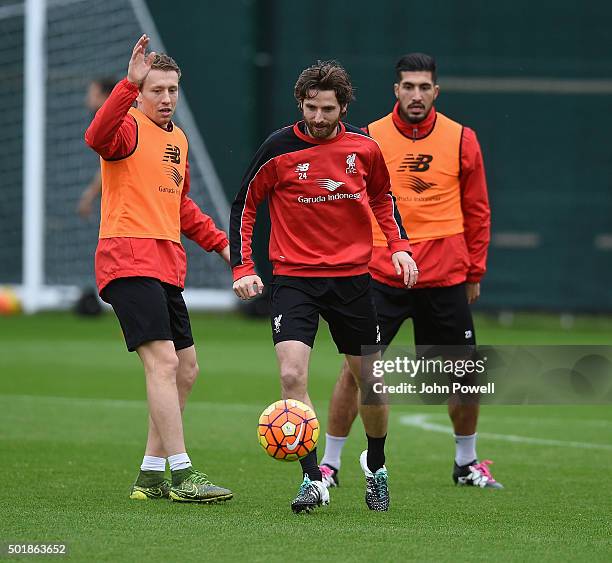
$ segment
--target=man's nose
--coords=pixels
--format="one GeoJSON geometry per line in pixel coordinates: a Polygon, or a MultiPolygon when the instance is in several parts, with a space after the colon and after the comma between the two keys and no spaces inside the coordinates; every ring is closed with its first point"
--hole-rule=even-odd
{"type": "Polygon", "coordinates": [[[163,92],[161,102],[165,104],[170,104],[171,101],[170,96],[168,91],[167,90],[163,92]]]}

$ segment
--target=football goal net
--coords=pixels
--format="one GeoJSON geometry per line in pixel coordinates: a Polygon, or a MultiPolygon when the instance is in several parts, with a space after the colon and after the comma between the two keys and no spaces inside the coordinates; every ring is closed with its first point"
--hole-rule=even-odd
{"type": "MultiPolygon", "coordinates": [[[[27,0],[20,2],[0,1],[0,96],[5,118],[0,134],[2,143],[0,154],[0,285],[14,285],[27,312],[68,307],[78,298],[82,288],[94,285],[93,263],[99,223],[99,200],[90,217],[85,219],[76,212],[80,196],[99,168],[98,156],[85,145],[83,136],[92,116],[84,103],[89,82],[100,77],[114,77],[117,81],[125,76],[130,53],[139,36],[146,32],[151,38],[151,49],[162,53],[165,49],[144,0],[27,0]]],[[[227,230],[229,207],[220,182],[185,95],[182,91],[175,121],[185,130],[190,142],[191,196],[219,227],[227,230]]],[[[207,254],[189,240],[184,239],[189,261],[186,297],[189,306],[199,308],[230,308],[234,305],[229,268],[215,253],[207,254]]]]}

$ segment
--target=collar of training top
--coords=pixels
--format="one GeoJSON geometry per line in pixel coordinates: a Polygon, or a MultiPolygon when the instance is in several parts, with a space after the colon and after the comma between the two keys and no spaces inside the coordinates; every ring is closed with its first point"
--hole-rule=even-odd
{"type": "Polygon", "coordinates": [[[392,114],[393,123],[400,132],[405,136],[412,139],[414,138],[419,139],[424,137],[431,133],[436,120],[436,112],[435,107],[432,107],[429,113],[424,120],[418,123],[408,123],[402,119],[399,113],[399,103],[396,101],[392,114]]]}

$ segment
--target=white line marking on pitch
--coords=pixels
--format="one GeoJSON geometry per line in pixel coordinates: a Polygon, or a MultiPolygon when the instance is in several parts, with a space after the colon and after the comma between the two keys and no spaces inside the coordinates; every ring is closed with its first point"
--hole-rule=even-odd
{"type": "MultiPolygon", "coordinates": [[[[534,438],[521,436],[482,432],[478,432],[479,438],[486,438],[496,440],[518,443],[564,447],[571,447],[585,449],[595,449],[612,451],[612,445],[581,442],[534,438]]],[[[429,415],[418,414],[416,415],[405,415],[400,418],[400,422],[402,425],[415,427],[430,431],[453,435],[452,428],[449,426],[428,421],[429,415]]]]}

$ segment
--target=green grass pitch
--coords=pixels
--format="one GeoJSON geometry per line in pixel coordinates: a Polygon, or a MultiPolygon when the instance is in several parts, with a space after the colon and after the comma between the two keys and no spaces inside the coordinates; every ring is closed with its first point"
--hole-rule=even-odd
{"type": "MultiPolygon", "coordinates": [[[[212,506],[180,505],[165,501],[129,501],[128,492],[143,454],[146,424],[143,377],[137,356],[126,352],[116,319],[110,314],[98,319],[80,319],[68,314],[44,314],[33,317],[0,318],[0,458],[4,477],[0,491],[0,543],[67,542],[71,561],[137,561],[147,557],[160,561],[215,560],[250,561],[492,561],[609,561],[612,553],[612,409],[608,406],[483,406],[479,431],[490,434],[479,439],[479,456],[495,460],[494,474],[507,488],[502,491],[455,488],[450,478],[454,446],[450,435],[402,425],[402,417],[421,413],[434,423],[448,425],[444,407],[392,407],[387,453],[392,504],[389,513],[371,513],[365,508],[363,479],[357,458],[365,442],[361,425],[356,425],[344,451],[341,488],[332,490],[332,505],[311,515],[292,515],[289,506],[301,479],[298,464],[276,462],[265,455],[256,441],[256,422],[263,407],[280,397],[277,370],[267,322],[245,320],[233,315],[193,315],[193,325],[202,373],[185,412],[186,437],[191,458],[217,482],[235,491],[232,502],[212,506]],[[512,435],[551,442],[507,442],[499,435],[512,435]]],[[[477,318],[478,339],[484,343],[575,343],[610,344],[611,322],[604,319],[578,319],[571,331],[560,328],[557,317],[524,316],[508,329],[485,317],[477,318]]],[[[341,362],[322,323],[311,361],[310,394],[325,429],[327,404],[341,362]]],[[[402,335],[409,339],[409,326],[402,335]]]]}

